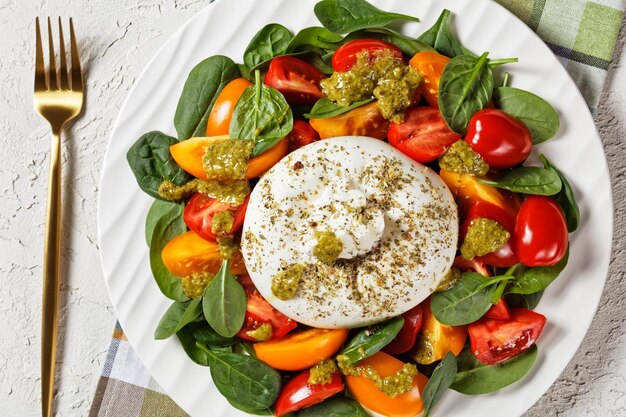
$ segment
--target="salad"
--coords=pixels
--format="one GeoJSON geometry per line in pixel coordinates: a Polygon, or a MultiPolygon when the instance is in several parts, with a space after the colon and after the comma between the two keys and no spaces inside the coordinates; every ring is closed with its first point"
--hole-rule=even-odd
{"type": "Polygon", "coordinates": [[[321,0],[313,9],[321,25],[294,32],[279,24],[267,24],[251,39],[240,64],[223,55],[208,57],[189,73],[173,119],[177,137],[156,131],[144,134],[131,147],[126,156],[140,188],[155,199],[146,218],[146,239],[154,282],[172,303],[154,331],[156,340],[176,336],[192,362],[208,367],[215,386],[233,407],[253,415],[316,417],[380,416],[393,417],[428,416],[448,389],[472,396],[494,392],[521,380],[533,366],[538,354],[537,342],[548,319],[535,310],[544,291],[567,265],[569,237],[579,226],[580,212],[568,181],[544,154],[540,166],[524,165],[534,147],[554,137],[560,128],[559,116],[549,103],[532,93],[510,86],[512,77],[503,69],[518,59],[477,54],[464,47],[452,32],[450,11],[443,10],[437,22],[416,39],[389,28],[393,22],[420,21],[415,17],[383,11],[362,0],[321,0]]]}

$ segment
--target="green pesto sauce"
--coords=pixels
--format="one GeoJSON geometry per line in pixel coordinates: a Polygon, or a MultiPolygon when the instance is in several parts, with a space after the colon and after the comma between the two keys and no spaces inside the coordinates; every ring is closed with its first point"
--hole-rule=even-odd
{"type": "Polygon", "coordinates": [[[458,282],[461,277],[461,273],[459,269],[452,267],[439,283],[435,290],[437,292],[442,292],[447,290],[451,288],[458,282]]]}
{"type": "Polygon", "coordinates": [[[433,335],[428,331],[424,329],[418,336],[416,343],[416,347],[413,353],[413,358],[416,363],[423,365],[428,365],[433,363],[434,353],[434,348],[432,342],[433,335]]]}
{"type": "Polygon", "coordinates": [[[402,122],[407,108],[412,104],[422,80],[421,76],[417,70],[411,66],[405,64],[402,60],[398,60],[392,52],[384,50],[371,57],[366,50],[357,55],[357,63],[347,72],[334,72],[331,77],[321,81],[322,88],[328,99],[342,106],[350,105],[355,102],[376,97],[378,106],[384,118],[397,122],[402,122]]]}
{"type": "Polygon", "coordinates": [[[180,278],[184,294],[188,297],[193,299],[202,295],[206,287],[213,277],[213,275],[205,272],[206,273],[196,273],[189,276],[183,277],[180,278]]]}
{"type": "Polygon", "coordinates": [[[240,251],[240,247],[239,243],[234,238],[230,237],[224,238],[217,238],[217,242],[219,246],[220,255],[221,255],[223,259],[229,259],[238,252],[240,251]]]}
{"type": "Polygon", "coordinates": [[[286,301],[294,297],[297,293],[300,282],[305,271],[305,266],[301,264],[294,264],[284,271],[281,272],[274,276],[272,280],[272,293],[281,300],[286,301]]]}
{"type": "Polygon", "coordinates": [[[212,233],[218,236],[224,236],[230,234],[233,227],[234,221],[234,216],[231,211],[227,210],[223,210],[225,211],[220,211],[214,214],[212,218],[212,225],[211,229],[212,233]]]}
{"type": "Polygon", "coordinates": [[[182,186],[178,186],[165,179],[161,184],[158,191],[160,196],[169,201],[179,201],[185,199],[198,192],[208,195],[210,197],[215,198],[225,203],[240,205],[251,191],[250,185],[248,181],[241,181],[223,182],[213,181],[209,182],[198,179],[194,179],[182,186]]]}
{"type": "Polygon", "coordinates": [[[336,373],[339,371],[335,361],[331,359],[327,359],[322,361],[318,364],[313,367],[310,371],[310,375],[308,380],[308,384],[315,385],[322,385],[331,383],[334,375],[336,373]]]}
{"type": "Polygon", "coordinates": [[[471,260],[478,256],[483,256],[501,249],[508,241],[510,237],[510,233],[499,223],[491,219],[483,218],[476,218],[471,223],[469,227],[465,238],[460,248],[462,257],[467,260],[471,260]]]}
{"type": "Polygon", "coordinates": [[[479,154],[473,150],[471,146],[464,140],[459,140],[452,145],[439,159],[439,165],[443,170],[464,174],[468,174],[482,176],[486,175],[489,170],[489,166],[479,154]]]}
{"type": "Polygon", "coordinates": [[[373,367],[369,366],[347,365],[342,359],[341,354],[337,359],[340,370],[344,375],[351,376],[356,376],[363,377],[375,383],[376,387],[382,392],[390,398],[394,398],[409,391],[413,388],[414,379],[418,372],[417,367],[413,364],[408,363],[403,366],[402,369],[395,374],[383,378],[373,367]]]}
{"type": "Polygon", "coordinates": [[[269,323],[262,323],[257,329],[248,331],[247,330],[246,335],[252,338],[257,341],[266,341],[272,338],[273,334],[273,326],[269,323]]]}
{"type": "Polygon", "coordinates": [[[255,144],[253,141],[236,139],[228,139],[207,146],[202,160],[203,168],[209,180],[227,181],[240,180],[244,180],[248,169],[248,162],[255,144]]]}
{"type": "Polygon", "coordinates": [[[334,232],[316,232],[314,236],[317,241],[316,245],[313,249],[313,255],[323,263],[330,264],[337,260],[343,250],[343,242],[338,238],[334,232]]]}

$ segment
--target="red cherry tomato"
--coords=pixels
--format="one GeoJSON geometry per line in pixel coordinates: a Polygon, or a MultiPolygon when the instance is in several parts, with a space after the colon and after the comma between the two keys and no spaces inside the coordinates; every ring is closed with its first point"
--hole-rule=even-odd
{"type": "Polygon", "coordinates": [[[344,390],[344,385],[338,372],[334,374],[330,383],[326,384],[309,384],[308,381],[310,374],[310,370],[306,370],[293,378],[285,385],[275,403],[275,408],[274,415],[278,417],[313,405],[323,401],[344,390]]]}
{"type": "Polygon", "coordinates": [[[470,121],[465,139],[477,153],[479,153],[491,168],[498,169],[510,168],[523,162],[531,152],[532,146],[532,134],[526,125],[521,121],[498,109],[486,109],[476,113],[470,121]]]}
{"type": "Polygon", "coordinates": [[[348,71],[354,66],[357,61],[357,55],[363,51],[368,51],[371,60],[376,54],[386,50],[391,51],[396,58],[400,60],[403,60],[403,55],[400,49],[396,46],[390,43],[381,40],[373,39],[359,39],[348,42],[337,49],[334,53],[332,59],[332,66],[335,71],[340,72],[344,72],[348,71]]]}
{"type": "Polygon", "coordinates": [[[260,294],[254,285],[249,276],[243,275],[238,277],[238,281],[241,283],[245,290],[247,298],[247,304],[244,325],[237,335],[240,338],[253,341],[259,341],[248,335],[248,331],[253,331],[259,328],[262,324],[268,323],[272,325],[272,338],[269,340],[276,340],[282,338],[297,327],[297,322],[289,318],[272,307],[260,294]]]}
{"type": "Polygon", "coordinates": [[[280,56],[272,59],[264,80],[265,84],[281,92],[290,104],[313,104],[323,96],[320,85],[320,81],[324,78],[324,74],[312,65],[302,60],[289,56],[280,56]]]}
{"type": "Polygon", "coordinates": [[[552,266],[556,264],[565,256],[568,246],[568,231],[566,222],[561,208],[552,198],[543,196],[530,196],[523,202],[518,215],[515,230],[515,247],[517,256],[522,264],[532,267],[537,266],[552,266]]]}
{"type": "Polygon", "coordinates": [[[301,147],[309,144],[320,139],[318,132],[306,121],[297,119],[294,122],[293,128],[287,137],[289,142],[289,153],[301,147]]]}
{"type": "Polygon", "coordinates": [[[450,146],[462,137],[450,129],[443,118],[438,108],[430,107],[415,107],[409,109],[406,113],[404,122],[399,124],[392,121],[388,135],[389,143],[396,148],[418,162],[423,163],[427,163],[435,160],[441,156],[450,146]]]}
{"type": "Polygon", "coordinates": [[[193,231],[205,240],[215,241],[217,237],[212,230],[212,226],[213,216],[217,213],[223,211],[230,211],[234,217],[232,230],[225,235],[231,236],[240,229],[243,224],[249,200],[249,195],[240,206],[233,205],[221,202],[214,198],[209,197],[201,193],[195,193],[185,207],[183,218],[186,225],[193,231]]]}
{"type": "Polygon", "coordinates": [[[423,319],[423,310],[421,305],[419,305],[401,315],[404,319],[404,324],[400,331],[391,343],[389,343],[383,350],[387,353],[393,355],[397,355],[405,353],[412,349],[416,341],[417,336],[422,327],[423,319]]]}
{"type": "Polygon", "coordinates": [[[510,319],[506,320],[491,319],[486,317],[468,326],[472,352],[482,363],[489,365],[496,365],[522,353],[534,344],[543,330],[546,320],[545,316],[530,310],[522,308],[512,308],[510,312],[510,319]]]}

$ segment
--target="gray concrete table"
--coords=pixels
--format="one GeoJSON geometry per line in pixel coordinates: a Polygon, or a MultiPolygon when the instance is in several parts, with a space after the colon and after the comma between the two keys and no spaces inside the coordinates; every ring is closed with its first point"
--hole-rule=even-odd
{"type": "MultiPolygon", "coordinates": [[[[39,368],[42,255],[45,215],[49,141],[49,128],[33,111],[31,94],[34,41],[34,16],[51,14],[76,17],[87,81],[86,113],[69,131],[71,139],[64,142],[65,238],[63,282],[60,308],[59,389],[57,400],[59,417],[86,416],[106,355],[115,318],[105,287],[100,267],[97,241],[96,206],[101,159],[116,116],[127,93],[150,58],[169,36],[206,4],[207,0],[0,0],[0,188],[0,415],[16,417],[40,416],[39,368]]],[[[625,245],[626,219],[626,150],[623,137],[626,124],[626,57],[622,57],[626,30],[623,26],[616,59],[612,66],[597,120],[610,165],[616,209],[614,252],[608,281],[599,311],[585,340],[574,359],[558,381],[526,416],[626,416],[626,307],[625,245]]]]}

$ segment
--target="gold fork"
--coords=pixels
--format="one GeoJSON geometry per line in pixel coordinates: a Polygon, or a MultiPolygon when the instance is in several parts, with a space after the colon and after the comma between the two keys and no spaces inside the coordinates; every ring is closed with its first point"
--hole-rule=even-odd
{"type": "Polygon", "coordinates": [[[61,19],[59,17],[60,67],[58,72],[56,63],[51,21],[48,17],[49,63],[48,70],[45,69],[39,17],[36,21],[36,42],[34,96],[34,105],[37,112],[50,123],[52,133],[50,161],[47,215],[44,254],[42,304],[41,386],[42,390],[42,417],[51,417],[57,342],[57,319],[60,267],[61,231],[61,132],[66,123],[78,116],[82,108],[83,98],[83,83],[78,50],[72,19],[70,21],[71,68],[68,70],[61,19]]]}

